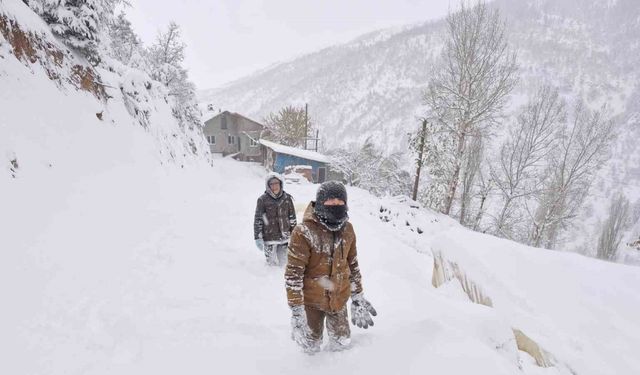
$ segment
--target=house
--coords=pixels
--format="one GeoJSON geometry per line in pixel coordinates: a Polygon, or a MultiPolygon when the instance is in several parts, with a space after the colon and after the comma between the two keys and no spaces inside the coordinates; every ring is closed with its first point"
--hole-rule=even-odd
{"type": "Polygon", "coordinates": [[[212,154],[219,154],[223,156],[232,155],[236,159],[242,161],[247,161],[262,162],[262,157],[263,153],[257,141],[265,130],[265,126],[258,122],[236,113],[224,111],[205,121],[203,132],[209,145],[212,154]]]}
{"type": "Polygon", "coordinates": [[[310,176],[312,182],[321,183],[326,180],[330,161],[328,157],[317,152],[283,145],[263,139],[258,141],[262,146],[262,153],[263,165],[269,170],[284,174],[291,171],[305,175],[310,176]],[[301,171],[307,170],[311,169],[310,173],[306,172],[301,173],[301,171]]]}
{"type": "Polygon", "coordinates": [[[211,153],[226,156],[230,155],[237,160],[255,162],[260,162],[269,170],[284,174],[290,174],[302,176],[312,182],[324,182],[327,178],[330,158],[317,152],[283,145],[263,139],[261,137],[269,132],[264,125],[237,113],[224,111],[205,121],[203,132],[209,145],[211,153]]]}

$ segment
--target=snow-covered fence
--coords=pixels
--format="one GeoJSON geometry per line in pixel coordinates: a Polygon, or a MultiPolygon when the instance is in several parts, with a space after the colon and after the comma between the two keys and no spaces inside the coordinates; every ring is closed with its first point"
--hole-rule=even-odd
{"type": "MultiPolygon", "coordinates": [[[[491,299],[482,289],[477,283],[470,279],[463,269],[456,262],[446,259],[440,250],[432,250],[434,261],[432,279],[432,285],[437,288],[454,279],[458,280],[463,290],[472,302],[490,307],[494,307],[491,299]]],[[[552,367],[556,361],[552,355],[543,349],[532,339],[517,328],[512,328],[518,349],[527,353],[533,357],[537,365],[541,367],[552,367]]]]}
{"type": "Polygon", "coordinates": [[[469,279],[465,272],[461,269],[457,263],[445,259],[440,251],[433,251],[434,265],[432,279],[432,285],[437,288],[451,280],[456,279],[459,281],[464,291],[468,296],[472,302],[484,305],[489,307],[493,307],[493,302],[482,290],[479,285],[469,279]]]}

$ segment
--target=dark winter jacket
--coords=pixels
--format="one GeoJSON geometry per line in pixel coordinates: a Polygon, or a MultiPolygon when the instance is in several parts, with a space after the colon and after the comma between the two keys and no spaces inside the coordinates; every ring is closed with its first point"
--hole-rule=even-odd
{"type": "Polygon", "coordinates": [[[362,292],[361,276],[358,264],[355,233],[352,225],[348,221],[339,231],[332,231],[320,222],[314,211],[313,201],[306,209],[302,224],[297,225],[293,231],[288,250],[288,261],[285,273],[285,279],[288,302],[289,306],[306,305],[327,312],[338,312],[344,307],[351,294],[362,292]]]}
{"type": "Polygon", "coordinates": [[[254,239],[262,238],[266,242],[271,241],[286,242],[289,238],[293,229],[297,223],[295,211],[292,196],[282,190],[279,196],[275,197],[269,190],[268,181],[272,178],[278,178],[281,183],[281,189],[283,186],[283,182],[281,178],[270,175],[267,179],[267,190],[263,195],[258,198],[256,208],[254,219],[254,239]]]}

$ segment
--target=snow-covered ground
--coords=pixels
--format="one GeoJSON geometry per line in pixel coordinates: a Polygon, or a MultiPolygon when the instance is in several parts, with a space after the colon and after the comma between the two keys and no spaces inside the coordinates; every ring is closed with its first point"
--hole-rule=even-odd
{"type": "MultiPolygon", "coordinates": [[[[448,218],[395,199],[378,199],[359,189],[349,189],[350,214],[357,236],[365,293],[378,311],[374,327],[366,331],[353,328],[353,348],[340,354],[324,351],[312,356],[304,355],[290,339],[283,269],[267,267],[251,238],[255,201],[264,188],[264,170],[256,165],[225,159],[210,160],[205,153],[191,154],[188,145],[196,134],[178,127],[161,92],[142,90],[140,71],[100,71],[111,98],[106,102],[62,82],[51,81],[38,63],[23,63],[12,57],[10,45],[0,36],[0,374],[324,374],[328,372],[367,374],[521,374],[634,375],[640,373],[640,323],[640,268],[608,263],[573,254],[535,249],[466,230],[448,218]],[[536,366],[532,357],[517,349],[513,329],[520,330],[538,343],[554,366],[547,369],[536,366]],[[117,87],[138,92],[150,116],[146,129],[133,117],[117,87]],[[433,284],[434,255],[443,257],[458,276],[437,288],[433,284]],[[464,289],[472,288],[491,300],[493,308],[471,302],[464,289]]],[[[27,31],[40,32],[53,43],[52,37],[19,0],[0,2],[0,15],[9,14],[27,31]]],[[[294,196],[299,213],[314,196],[316,184],[288,184],[284,188],[294,196]]]]}
{"type": "MultiPolygon", "coordinates": [[[[65,179],[43,176],[13,180],[2,197],[1,227],[7,231],[1,238],[3,306],[1,374],[98,374],[249,373],[272,374],[295,373],[336,373],[571,374],[635,374],[640,370],[640,360],[633,354],[640,343],[640,325],[636,324],[640,311],[640,268],[602,262],[577,255],[534,249],[465,230],[446,218],[390,200],[380,200],[361,190],[349,189],[351,219],[356,229],[365,293],[379,312],[374,327],[366,331],[353,328],[353,349],[341,353],[323,352],[311,357],[300,352],[289,338],[289,318],[282,269],[268,267],[252,242],[252,219],[255,200],[262,190],[264,171],[258,166],[220,158],[213,166],[147,171],[122,165],[107,171],[65,179]],[[436,290],[431,283],[434,249],[457,261],[493,300],[494,309],[470,302],[456,280],[436,290]],[[520,328],[557,359],[556,367],[540,369],[526,353],[517,351],[511,328],[520,328]]],[[[314,196],[316,185],[289,185],[284,188],[293,195],[299,211],[314,196]]]]}

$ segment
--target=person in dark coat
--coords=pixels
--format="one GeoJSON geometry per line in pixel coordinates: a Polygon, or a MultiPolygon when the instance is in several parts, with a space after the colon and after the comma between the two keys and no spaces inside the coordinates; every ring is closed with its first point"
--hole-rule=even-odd
{"type": "Polygon", "coordinates": [[[259,250],[264,252],[266,258],[267,264],[283,266],[286,262],[287,258],[287,249],[291,233],[297,222],[292,196],[283,190],[284,180],[276,173],[271,173],[265,178],[266,186],[265,193],[258,198],[254,218],[254,239],[259,250]]]}

